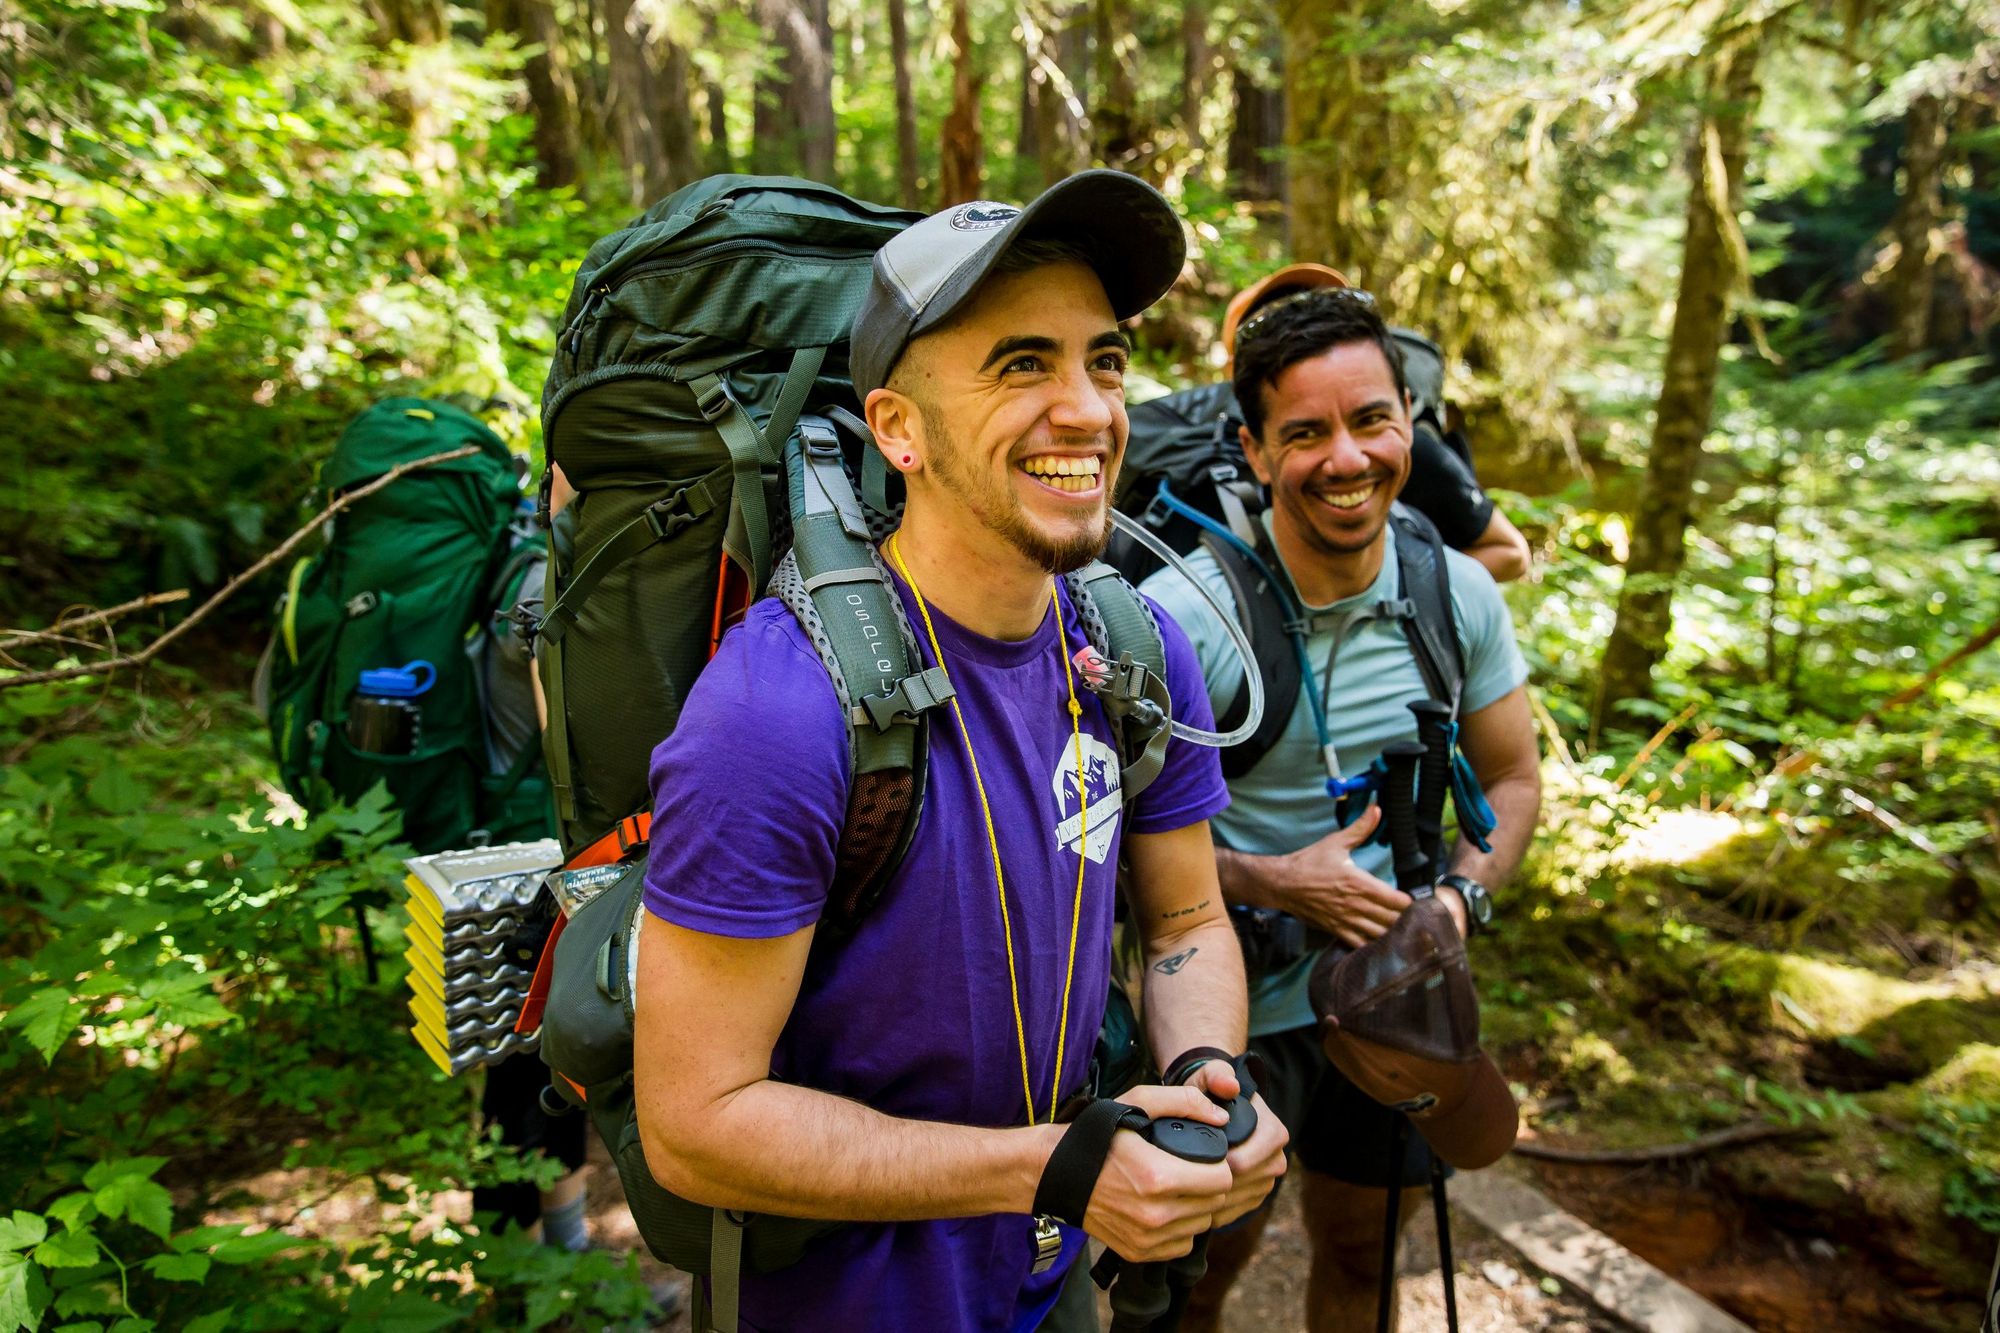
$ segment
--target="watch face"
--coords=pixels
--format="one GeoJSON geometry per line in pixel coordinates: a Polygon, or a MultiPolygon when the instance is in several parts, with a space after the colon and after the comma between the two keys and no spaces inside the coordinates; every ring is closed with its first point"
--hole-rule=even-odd
{"type": "Polygon", "coordinates": [[[1492,912],[1492,904],[1489,896],[1482,889],[1469,892],[1460,890],[1467,901],[1468,912],[1482,925],[1490,924],[1492,912]]]}

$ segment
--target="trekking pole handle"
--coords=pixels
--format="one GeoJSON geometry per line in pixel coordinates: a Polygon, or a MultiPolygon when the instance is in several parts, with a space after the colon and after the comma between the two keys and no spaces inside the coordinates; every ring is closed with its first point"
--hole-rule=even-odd
{"type": "Polygon", "coordinates": [[[1430,887],[1428,876],[1429,863],[1420,848],[1416,824],[1415,785],[1418,770],[1426,750],[1420,742],[1407,740],[1392,743],[1382,751],[1386,774],[1381,794],[1384,822],[1388,831],[1397,886],[1410,894],[1430,887]]]}
{"type": "Polygon", "coordinates": [[[1443,811],[1451,780],[1452,709],[1450,704],[1433,698],[1408,704],[1417,721],[1417,739],[1424,747],[1424,754],[1420,764],[1415,809],[1415,825],[1420,851],[1429,862],[1433,878],[1444,868],[1443,811]]]}

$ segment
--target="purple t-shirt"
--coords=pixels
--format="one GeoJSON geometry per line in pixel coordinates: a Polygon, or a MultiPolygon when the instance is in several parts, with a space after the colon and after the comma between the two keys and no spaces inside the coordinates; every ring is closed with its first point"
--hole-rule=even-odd
{"type": "MultiPolygon", "coordinates": [[[[1027,1123],[995,878],[966,748],[947,706],[929,715],[930,773],[921,821],[898,875],[852,937],[814,950],[772,1060],[774,1078],[857,1099],[890,1116],[993,1127],[1027,1123]]],[[[993,641],[931,612],[980,766],[1002,858],[1037,1119],[1048,1113],[1080,847],[1087,860],[1059,1097],[1083,1085],[1107,994],[1119,839],[1124,832],[1162,833],[1206,819],[1228,804],[1216,752],[1174,738],[1158,779],[1126,810],[1109,721],[1079,679],[1090,825],[1083,830],[1063,669],[1053,616],[1023,642],[993,641]]],[[[657,916],[687,928],[739,938],[779,937],[818,921],[826,901],[848,797],[847,737],[828,675],[793,617],[779,601],[757,602],[690,690],[676,730],[653,754],[654,833],[644,901],[657,916]]],[[[741,1281],[744,1326],[759,1330],[822,1329],[1001,1330],[1034,1328],[1049,1308],[1084,1239],[1071,1231],[1060,1263],[1034,1277],[1030,1217],[1012,1214],[919,1223],[855,1225],[817,1241],[795,1267],[741,1281]]],[[[1212,710],[1186,636],[1156,607],[1165,639],[1168,684],[1178,719],[1208,729],[1212,710]]],[[[1063,591],[1064,643],[1071,654],[1088,642],[1063,591]]],[[[898,584],[913,625],[924,636],[914,599],[898,584]]]]}

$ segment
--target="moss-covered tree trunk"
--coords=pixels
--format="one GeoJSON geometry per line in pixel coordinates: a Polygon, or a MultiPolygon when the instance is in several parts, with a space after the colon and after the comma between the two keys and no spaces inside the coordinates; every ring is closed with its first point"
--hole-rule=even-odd
{"type": "Polygon", "coordinates": [[[954,49],[952,106],[942,125],[940,141],[940,208],[979,198],[983,190],[984,168],[983,137],[980,112],[981,73],[972,34],[968,0],[953,0],[951,33],[954,49]]]}
{"type": "Polygon", "coordinates": [[[522,72],[535,125],[537,182],[543,189],[570,185],[577,179],[581,142],[578,100],[560,28],[549,0],[487,0],[486,13],[489,30],[510,34],[522,47],[540,48],[525,61],[522,72]]]}
{"type": "Polygon", "coordinates": [[[1760,93],[1757,68],[1763,43],[1761,27],[1733,37],[1711,55],[1704,105],[1688,155],[1689,189],[1681,277],[1644,483],[1632,530],[1615,623],[1602,663],[1596,725],[1615,722],[1622,703],[1651,696],[1652,670],[1667,649],[1675,585],[1683,567],[1696,468],[1711,425],[1721,349],[1728,331],[1730,298],[1743,277],[1734,216],[1740,202],[1749,142],[1760,93]]]}
{"type": "Polygon", "coordinates": [[[1901,170],[1901,192],[1892,230],[1899,251],[1888,281],[1893,315],[1891,346],[1894,357],[1916,356],[1930,348],[1943,208],[1941,187],[1949,122],[1944,98],[1934,92],[1915,96],[1905,115],[1901,170]]]}
{"type": "Polygon", "coordinates": [[[832,52],[827,0],[758,0],[756,8],[761,28],[775,50],[775,59],[767,63],[767,74],[758,80],[755,97],[753,169],[760,173],[794,173],[829,183],[834,183],[835,131],[832,103],[832,52]]]}
{"type": "Polygon", "coordinates": [[[1392,179],[1397,148],[1388,101],[1382,92],[1382,60],[1367,53],[1370,33],[1393,17],[1394,0],[1281,0],[1279,14],[1285,57],[1285,164],[1291,251],[1299,259],[1336,265],[1362,286],[1377,286],[1387,275],[1374,272],[1370,260],[1376,251],[1371,226],[1374,202],[1393,197],[1392,179]]]}

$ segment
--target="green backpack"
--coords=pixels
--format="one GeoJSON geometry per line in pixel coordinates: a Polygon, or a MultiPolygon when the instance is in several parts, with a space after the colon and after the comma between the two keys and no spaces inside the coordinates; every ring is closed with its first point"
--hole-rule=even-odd
{"type": "MultiPolygon", "coordinates": [[[[615,1159],[640,1234],[659,1260],[711,1279],[715,1323],[734,1329],[737,1274],[788,1266],[810,1240],[841,1224],[717,1211],[667,1193],[653,1178],[640,1143],[632,1079],[632,986],[650,797],[648,763],[726,627],[766,588],[786,602],[818,651],[849,721],[851,793],[823,930],[832,939],[852,929],[886,887],[915,828],[924,795],[925,715],[950,697],[942,672],[924,669],[900,602],[874,548],[900,515],[899,487],[870,441],[848,373],[846,338],[878,248],[920,215],[858,202],[824,185],[790,178],[718,176],[687,186],[591,249],[577,277],[542,401],[546,451],[578,493],[560,517],[537,656],[549,705],[546,745],[573,887],[598,890],[571,915],[555,945],[540,1047],[558,1093],[584,1106],[615,1159]]],[[[1141,597],[1106,565],[1093,565],[1067,578],[1093,646],[1115,667],[1100,696],[1118,724],[1128,801],[1159,772],[1170,718],[1161,635],[1141,597]]]]}
{"type": "Polygon", "coordinates": [[[400,396],[374,404],[350,423],[321,469],[316,499],[325,501],[414,460],[473,444],[477,453],[407,473],[334,517],[323,550],[296,563],[290,574],[267,657],[266,710],[282,781],[303,807],[316,811],[334,799],[355,801],[380,781],[403,814],[405,838],[420,853],[549,835],[548,790],[533,746],[499,774],[489,760],[481,659],[537,553],[518,531],[521,494],[518,465],[502,441],[475,416],[446,402],[400,396]]]}

